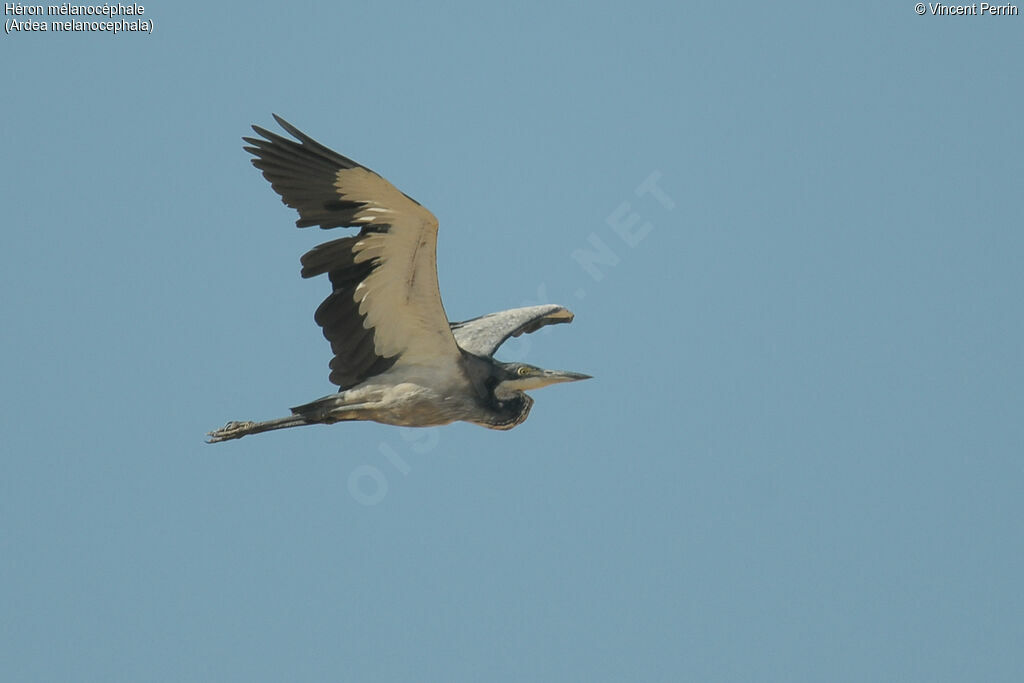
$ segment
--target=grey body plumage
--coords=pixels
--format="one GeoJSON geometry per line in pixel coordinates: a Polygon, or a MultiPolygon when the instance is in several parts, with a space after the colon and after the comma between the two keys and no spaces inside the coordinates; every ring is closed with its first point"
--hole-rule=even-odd
{"type": "Polygon", "coordinates": [[[340,391],[292,409],[291,416],[260,422],[232,422],[208,434],[212,443],[262,432],[296,426],[363,420],[403,426],[435,426],[463,420],[493,429],[509,429],[525,421],[534,401],[524,392],[556,383],[589,378],[584,374],[547,370],[520,363],[503,363],[492,358],[504,340],[552,324],[572,322],[573,314],[557,304],[510,309],[461,322],[449,322],[440,299],[435,261],[437,222],[430,212],[372,171],[322,145],[275,115],[275,119],[295,140],[252,126],[262,138],[245,138],[254,165],[261,170],[285,204],[299,211],[298,227],[359,227],[359,234],[332,240],[313,248],[301,258],[303,278],[327,274],[333,289],[313,316],[333,349],[330,379],[340,391]]]}

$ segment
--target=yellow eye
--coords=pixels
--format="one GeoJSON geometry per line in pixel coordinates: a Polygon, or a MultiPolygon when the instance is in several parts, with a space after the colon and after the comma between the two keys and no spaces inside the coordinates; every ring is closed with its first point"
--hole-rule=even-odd
{"type": "Polygon", "coordinates": [[[522,366],[518,368],[517,373],[519,377],[525,376],[530,373],[529,372],[529,368],[525,367],[526,366],[522,366]]]}

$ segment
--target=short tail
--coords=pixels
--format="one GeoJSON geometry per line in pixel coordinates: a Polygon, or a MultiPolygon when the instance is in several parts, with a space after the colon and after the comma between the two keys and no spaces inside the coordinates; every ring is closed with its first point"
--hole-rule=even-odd
{"type": "Polygon", "coordinates": [[[208,433],[208,443],[215,443],[240,438],[244,436],[275,430],[300,426],[317,423],[301,415],[292,415],[290,416],[259,422],[245,421],[236,421],[228,422],[224,427],[208,433]]]}

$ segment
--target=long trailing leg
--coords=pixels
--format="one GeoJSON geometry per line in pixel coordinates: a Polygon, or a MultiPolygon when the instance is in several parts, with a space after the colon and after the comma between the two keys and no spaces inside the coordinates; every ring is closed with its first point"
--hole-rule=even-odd
{"type": "Polygon", "coordinates": [[[342,421],[372,419],[365,414],[364,410],[373,408],[377,405],[371,402],[355,403],[348,405],[332,405],[322,400],[293,408],[294,415],[260,422],[246,421],[231,421],[221,428],[208,433],[207,443],[215,443],[240,438],[246,435],[287,428],[315,424],[329,424],[342,421]]]}
{"type": "Polygon", "coordinates": [[[300,415],[289,416],[260,422],[246,421],[230,421],[224,427],[208,433],[208,443],[215,443],[240,438],[247,435],[280,429],[306,425],[315,423],[300,415]]]}

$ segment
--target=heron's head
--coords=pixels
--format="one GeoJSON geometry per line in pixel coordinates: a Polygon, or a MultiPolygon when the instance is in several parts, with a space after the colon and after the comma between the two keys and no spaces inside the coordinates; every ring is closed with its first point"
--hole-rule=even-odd
{"type": "Polygon", "coordinates": [[[557,383],[582,380],[592,378],[585,374],[565,371],[549,370],[522,363],[499,363],[498,377],[499,381],[495,388],[495,395],[499,397],[511,395],[516,392],[521,392],[540,388],[557,383]]]}

